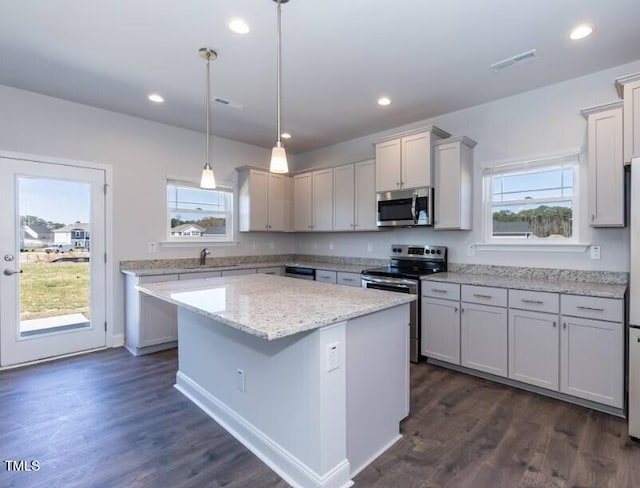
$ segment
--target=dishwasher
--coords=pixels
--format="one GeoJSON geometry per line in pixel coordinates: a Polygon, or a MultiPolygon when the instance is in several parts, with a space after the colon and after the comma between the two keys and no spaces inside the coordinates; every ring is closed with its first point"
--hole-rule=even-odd
{"type": "Polygon", "coordinates": [[[284,276],[299,279],[311,280],[315,280],[315,269],[313,268],[298,266],[285,266],[285,272],[284,276]]]}

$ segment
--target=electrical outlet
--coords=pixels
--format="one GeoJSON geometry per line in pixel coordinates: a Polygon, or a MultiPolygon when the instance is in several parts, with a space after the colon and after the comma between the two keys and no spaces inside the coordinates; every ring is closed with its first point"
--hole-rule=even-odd
{"type": "Polygon", "coordinates": [[[253,241],[252,244],[252,248],[253,250],[257,250],[258,249],[258,245],[256,241],[253,241]]]}
{"type": "Polygon", "coordinates": [[[155,242],[149,242],[148,245],[148,252],[151,253],[156,253],[157,251],[157,243],[155,242]]]}
{"type": "Polygon", "coordinates": [[[317,250],[318,246],[317,242],[313,242],[312,247],[313,250],[317,250]]]}
{"type": "Polygon", "coordinates": [[[597,260],[601,259],[601,247],[599,246],[592,246],[594,245],[590,246],[590,256],[592,260],[597,260]]]}
{"type": "Polygon", "coordinates": [[[334,244],[333,242],[329,242],[329,250],[333,250],[334,248],[334,244]]]}
{"type": "Polygon", "coordinates": [[[373,250],[373,245],[370,241],[368,244],[367,242],[367,252],[371,253],[373,250]]]}
{"type": "Polygon", "coordinates": [[[245,374],[243,370],[238,368],[237,373],[237,389],[242,392],[245,392],[245,374]]]}
{"type": "Polygon", "coordinates": [[[327,346],[327,372],[329,372],[338,369],[340,366],[340,352],[339,343],[335,343],[327,346]]]}
{"type": "Polygon", "coordinates": [[[273,242],[269,242],[269,248],[270,250],[274,250],[275,248],[275,243],[273,242]]]}
{"type": "Polygon", "coordinates": [[[472,244],[471,244],[467,246],[467,255],[471,257],[475,256],[475,246],[472,244]]]}

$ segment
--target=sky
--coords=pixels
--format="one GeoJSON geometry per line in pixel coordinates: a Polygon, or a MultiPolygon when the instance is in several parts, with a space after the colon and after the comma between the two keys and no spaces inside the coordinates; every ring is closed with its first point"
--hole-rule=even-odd
{"type": "Polygon", "coordinates": [[[90,183],[62,180],[55,180],[47,178],[35,178],[19,177],[19,215],[31,215],[50,221],[58,223],[69,224],[77,222],[89,223],[90,209],[90,183]]]}

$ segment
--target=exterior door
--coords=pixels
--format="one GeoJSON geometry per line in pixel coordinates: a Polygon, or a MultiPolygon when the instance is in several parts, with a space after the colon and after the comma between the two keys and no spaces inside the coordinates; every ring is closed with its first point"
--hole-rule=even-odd
{"type": "Polygon", "coordinates": [[[0,366],[12,365],[106,346],[105,191],[105,171],[75,166],[14,159],[0,158],[0,200],[3,216],[0,223],[0,366]]]}

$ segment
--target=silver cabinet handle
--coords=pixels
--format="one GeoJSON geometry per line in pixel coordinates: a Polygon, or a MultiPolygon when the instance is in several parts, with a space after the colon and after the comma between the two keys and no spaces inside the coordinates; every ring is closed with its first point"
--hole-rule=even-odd
{"type": "Polygon", "coordinates": [[[448,293],[448,291],[443,289],[438,289],[432,288],[431,291],[437,293],[444,293],[444,294],[448,293]]]}
{"type": "Polygon", "coordinates": [[[532,300],[526,299],[522,299],[520,300],[524,303],[528,303],[533,304],[542,305],[544,302],[540,300],[532,300]]]}
{"type": "Polygon", "coordinates": [[[578,309],[593,311],[603,312],[605,310],[602,308],[591,307],[583,306],[577,306],[578,309]]]}
{"type": "Polygon", "coordinates": [[[473,296],[479,298],[491,299],[492,297],[491,295],[487,295],[483,294],[474,293],[473,296]]]}
{"type": "Polygon", "coordinates": [[[15,274],[19,274],[23,272],[22,270],[15,271],[7,268],[3,271],[4,275],[9,276],[11,276],[15,274]]]}
{"type": "Polygon", "coordinates": [[[553,321],[553,328],[557,327],[556,326],[556,321],[553,321]]]}
{"type": "MultiPolygon", "coordinates": [[[[454,307],[454,313],[457,313],[458,311],[458,307],[454,307]]],[[[640,343],[640,339],[639,337],[639,341],[640,343]]]]}
{"type": "Polygon", "coordinates": [[[566,329],[567,327],[567,325],[565,321],[563,324],[563,329],[566,329]]]}
{"type": "Polygon", "coordinates": [[[461,312],[462,314],[464,312],[464,308],[462,306],[460,310],[461,312]]]}

